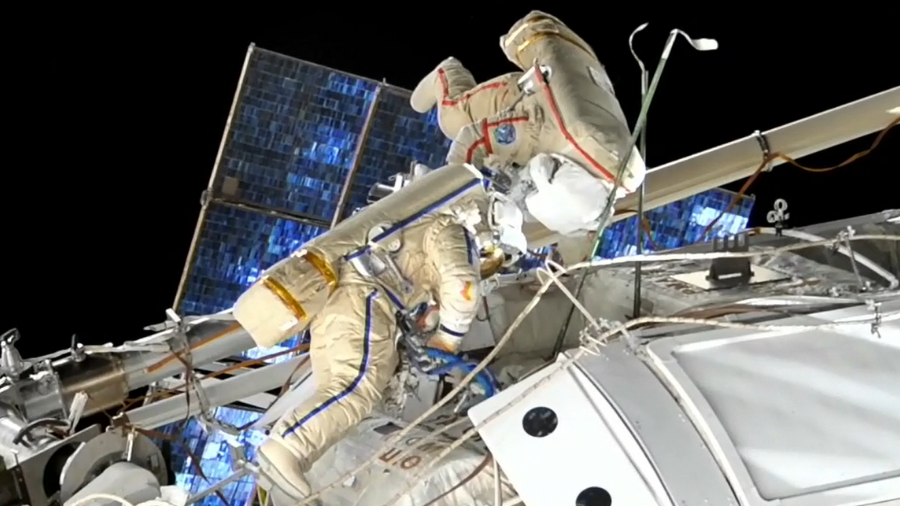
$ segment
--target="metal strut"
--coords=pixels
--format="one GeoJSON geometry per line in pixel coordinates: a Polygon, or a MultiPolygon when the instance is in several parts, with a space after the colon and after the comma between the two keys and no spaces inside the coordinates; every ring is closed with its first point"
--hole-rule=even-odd
{"type": "MultiPolygon", "coordinates": [[[[644,212],[644,200],[646,188],[646,181],[642,181],[638,189],[638,197],[636,222],[636,255],[643,255],[644,232],[643,228],[644,212]]],[[[642,103],[646,100],[649,84],[649,73],[642,61],[633,49],[633,39],[636,34],[647,27],[649,23],[644,23],[636,28],[629,37],[629,48],[641,71],[641,97],[642,103]]],[[[642,301],[642,264],[638,263],[635,267],[633,303],[633,318],[641,317],[642,301]]],[[[647,164],[646,145],[646,121],[645,128],[640,134],[638,148],[640,154],[645,165],[647,164]]]]}

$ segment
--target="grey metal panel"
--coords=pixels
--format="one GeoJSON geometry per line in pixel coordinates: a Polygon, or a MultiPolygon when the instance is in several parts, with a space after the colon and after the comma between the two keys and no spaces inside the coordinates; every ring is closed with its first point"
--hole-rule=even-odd
{"type": "Polygon", "coordinates": [[[638,437],[675,504],[682,506],[724,506],[737,504],[735,496],[713,457],[695,428],[688,420],[678,403],[642,361],[626,349],[622,342],[614,342],[604,348],[602,356],[589,356],[579,359],[577,365],[617,410],[624,421],[638,437]]]}
{"type": "MultiPolygon", "coordinates": [[[[868,325],[813,331],[752,332],[744,330],[722,329],[654,341],[647,347],[651,365],[680,399],[690,419],[697,426],[735,490],[742,505],[779,504],[785,506],[863,505],[900,497],[900,381],[900,323],[893,321],[881,325],[881,338],[870,335],[868,325]]],[[[864,305],[813,315],[780,320],[778,325],[818,325],[846,318],[871,317],[864,305]]],[[[886,301],[882,308],[885,313],[900,310],[900,299],[886,301]]]]}
{"type": "MultiPolygon", "coordinates": [[[[470,408],[467,414],[474,424],[482,424],[479,434],[524,502],[530,506],[554,506],[580,503],[578,496],[600,494],[612,497],[612,504],[625,504],[637,506],[675,506],[640,441],[610,402],[583,372],[570,364],[563,365],[564,356],[559,361],[529,376],[470,408]]],[[[610,504],[608,499],[597,504],[610,504]]]]}
{"type": "MultiPolygon", "coordinates": [[[[307,358],[294,356],[291,360],[253,370],[246,373],[222,380],[213,378],[202,380],[201,384],[209,406],[214,407],[227,405],[283,385],[286,379],[290,378],[307,358]]],[[[183,419],[188,412],[192,416],[198,414],[202,409],[201,402],[197,394],[192,391],[185,394],[181,394],[146,405],[128,412],[129,420],[134,426],[151,429],[183,419]]]]}

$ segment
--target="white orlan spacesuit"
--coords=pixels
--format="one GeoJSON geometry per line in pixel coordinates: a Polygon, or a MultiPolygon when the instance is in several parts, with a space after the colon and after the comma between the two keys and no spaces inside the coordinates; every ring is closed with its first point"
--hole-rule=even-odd
{"type": "Polygon", "coordinates": [[[471,232],[484,233],[488,194],[481,174],[471,166],[456,165],[442,168],[360,212],[307,244],[298,252],[272,267],[239,298],[233,311],[236,318],[260,346],[272,346],[311,326],[310,359],[317,387],[316,394],[304,404],[281,417],[258,453],[263,488],[277,487],[295,499],[307,496],[311,491],[303,475],[322,453],[368,415],[379,400],[398,366],[396,311],[434,300],[439,302],[440,325],[427,345],[456,353],[480,302],[479,252],[471,232]]]}
{"type": "Polygon", "coordinates": [[[260,452],[260,463],[266,473],[285,491],[285,484],[297,489],[293,495],[300,497],[310,492],[301,476],[322,453],[371,412],[396,370],[398,359],[395,343],[397,328],[393,297],[408,308],[435,298],[440,301],[440,327],[428,344],[455,353],[477,311],[479,282],[478,255],[465,229],[448,217],[430,216],[404,231],[404,246],[393,256],[397,266],[414,290],[406,295],[399,289],[383,288],[364,278],[347,263],[342,267],[337,287],[320,315],[312,320],[310,356],[313,374],[318,386],[316,395],[278,421],[260,452]],[[290,459],[292,467],[285,471],[283,463],[290,459]]]}
{"type": "MultiPolygon", "coordinates": [[[[622,152],[629,147],[630,135],[627,123],[605,70],[588,44],[558,19],[541,11],[533,11],[514,25],[500,40],[500,45],[507,58],[522,70],[500,76],[479,84],[456,58],[448,58],[422,80],[411,95],[411,107],[422,114],[437,105],[439,126],[453,141],[447,159],[449,163],[487,163],[494,166],[523,166],[536,155],[543,153],[562,155],[600,180],[611,190],[622,152]]],[[[635,191],[643,180],[646,170],[639,153],[634,149],[616,191],[616,198],[635,191]]],[[[546,229],[525,227],[530,246],[549,234],[546,229]]]]}

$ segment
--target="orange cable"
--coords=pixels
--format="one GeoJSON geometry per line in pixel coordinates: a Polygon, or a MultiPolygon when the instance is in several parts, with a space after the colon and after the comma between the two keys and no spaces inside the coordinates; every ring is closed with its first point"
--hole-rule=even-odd
{"type": "Polygon", "coordinates": [[[713,220],[709,223],[700,236],[698,242],[703,240],[723,216],[733,209],[738,202],[745,194],[751,185],[772,161],[779,159],[804,171],[814,173],[822,173],[831,171],[848,165],[871,153],[878,146],[889,131],[900,123],[900,116],[892,121],[882,130],[868,149],[857,153],[851,156],[839,164],[830,167],[820,168],[812,168],[804,166],[791,157],[780,153],[774,153],[767,156],[756,170],[747,180],[731,201],[729,205],[713,220]]]}

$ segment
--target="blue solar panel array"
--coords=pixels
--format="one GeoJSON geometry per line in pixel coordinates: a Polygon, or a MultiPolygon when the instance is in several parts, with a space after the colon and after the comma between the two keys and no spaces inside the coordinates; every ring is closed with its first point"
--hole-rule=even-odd
{"type": "MultiPolygon", "coordinates": [[[[647,253],[656,249],[673,249],[700,241],[705,228],[726,209],[734,197],[733,193],[718,189],[713,189],[677,202],[653,209],[645,213],[651,233],[648,239],[645,229],[643,248],[647,253]]],[[[605,258],[612,258],[634,254],[636,250],[637,216],[617,222],[605,231],[600,247],[599,256],[605,258]]],[[[731,211],[722,215],[704,240],[728,234],[734,234],[746,228],[755,199],[748,197],[742,197],[731,211]]]]}
{"type": "Polygon", "coordinates": [[[205,209],[203,226],[187,282],[186,295],[181,304],[181,311],[185,314],[210,314],[229,308],[243,291],[267,268],[297,249],[304,243],[322,233],[324,229],[290,220],[277,218],[253,211],[214,202],[205,209]]]}
{"type": "MultiPolygon", "coordinates": [[[[211,190],[212,200],[204,208],[185,283],[179,292],[181,314],[208,314],[227,309],[264,270],[312,238],[324,232],[334,215],[343,185],[355,161],[359,160],[343,216],[364,205],[370,186],[406,169],[414,160],[436,168],[442,164],[449,144],[436,125],[436,112],[421,116],[408,106],[409,92],[253,47],[250,52],[221,157],[215,171],[211,190]]],[[[730,193],[714,190],[646,213],[653,230],[653,243],[663,248],[677,247],[696,240],[707,223],[728,204],[730,193]]],[[[191,451],[198,457],[209,482],[198,476],[184,451],[173,447],[173,466],[179,484],[196,492],[231,474],[230,457],[223,434],[208,435],[196,421],[186,425],[184,436],[191,451]]],[[[618,256],[635,251],[635,218],[617,223],[604,234],[601,256],[618,256]]],[[[753,201],[745,200],[718,223],[714,235],[745,227],[753,201]]],[[[226,486],[225,496],[231,506],[241,506],[248,500],[252,484],[247,480],[226,486]]],[[[259,415],[245,411],[219,407],[215,416],[231,425],[242,426],[259,415]]],[[[248,431],[240,438],[250,454],[263,437],[259,431],[248,431]]],[[[274,350],[249,350],[244,356],[258,357],[274,350]]],[[[170,434],[180,433],[180,423],[163,428],[170,434]]],[[[218,497],[209,496],[201,504],[220,504],[218,497]]]]}

